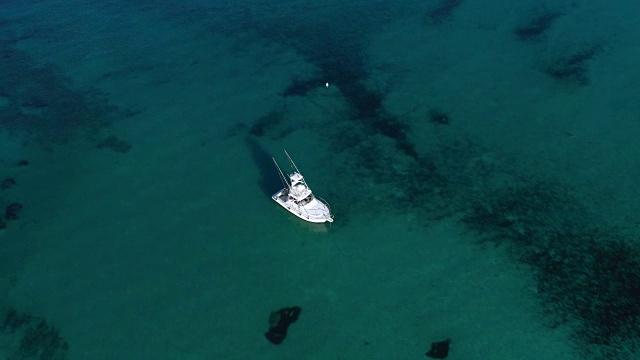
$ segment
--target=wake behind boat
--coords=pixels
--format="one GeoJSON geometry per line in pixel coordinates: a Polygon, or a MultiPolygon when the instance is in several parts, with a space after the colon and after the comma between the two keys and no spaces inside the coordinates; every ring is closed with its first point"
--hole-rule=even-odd
{"type": "Polygon", "coordinates": [[[330,211],[328,203],[322,199],[314,195],[298,169],[287,152],[285,151],[287,157],[294,172],[285,177],[285,176],[274,157],[274,162],[284,186],[284,188],[272,195],[272,199],[293,214],[304,220],[315,223],[333,222],[333,216],[330,211]]]}

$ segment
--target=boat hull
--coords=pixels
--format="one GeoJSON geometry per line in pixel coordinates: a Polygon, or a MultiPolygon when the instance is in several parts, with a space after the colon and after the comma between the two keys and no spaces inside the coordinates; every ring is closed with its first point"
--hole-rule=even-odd
{"type": "Polygon", "coordinates": [[[333,222],[333,218],[328,207],[321,202],[315,199],[303,206],[299,206],[288,198],[286,190],[283,189],[272,195],[272,199],[288,211],[303,220],[314,223],[333,222]]]}

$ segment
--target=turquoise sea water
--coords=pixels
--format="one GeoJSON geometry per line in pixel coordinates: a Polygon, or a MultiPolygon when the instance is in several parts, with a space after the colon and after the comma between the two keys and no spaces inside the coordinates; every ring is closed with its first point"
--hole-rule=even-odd
{"type": "Polygon", "coordinates": [[[630,0],[607,4],[592,0],[558,1],[270,1],[125,1],[0,1],[0,217],[0,358],[13,359],[423,359],[433,343],[451,339],[448,359],[636,359],[640,340],[639,157],[640,116],[637,23],[632,15],[639,6],[630,0]],[[330,202],[336,221],[329,226],[304,223],[269,199],[281,186],[271,156],[286,165],[285,149],[291,154],[315,193],[330,202]],[[294,305],[302,311],[281,345],[273,345],[265,337],[271,312],[294,305]]]}

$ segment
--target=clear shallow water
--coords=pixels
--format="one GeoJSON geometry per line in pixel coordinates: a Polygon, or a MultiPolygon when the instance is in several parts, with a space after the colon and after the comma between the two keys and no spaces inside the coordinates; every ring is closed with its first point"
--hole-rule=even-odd
{"type": "Polygon", "coordinates": [[[637,107],[635,103],[635,24],[623,16],[632,5],[605,8],[587,1],[556,4],[482,2],[358,2],[217,4],[209,2],[184,3],[43,1],[33,4],[6,2],[1,13],[0,105],[2,178],[16,181],[2,190],[3,206],[20,202],[19,219],[6,219],[2,237],[2,352],[6,358],[137,359],[211,358],[244,359],[257,356],[276,359],[419,358],[434,342],[451,338],[450,359],[559,359],[633,356],[638,308],[637,189],[637,107]],[[293,156],[315,192],[330,203],[337,219],[330,227],[302,223],[268,199],[280,184],[270,156],[283,160],[283,148],[293,156]],[[274,346],[265,339],[270,312],[290,305],[303,308],[282,345],[274,346]]]}

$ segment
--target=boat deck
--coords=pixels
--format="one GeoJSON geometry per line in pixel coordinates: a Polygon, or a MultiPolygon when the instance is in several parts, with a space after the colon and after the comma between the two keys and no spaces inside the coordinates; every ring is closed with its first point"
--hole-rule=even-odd
{"type": "Polygon", "coordinates": [[[308,203],[302,206],[300,206],[293,201],[289,199],[288,195],[285,189],[283,189],[273,195],[272,194],[272,199],[278,203],[290,212],[302,219],[312,222],[320,223],[325,222],[333,222],[333,218],[330,212],[328,205],[316,198],[315,198],[308,203]]]}

